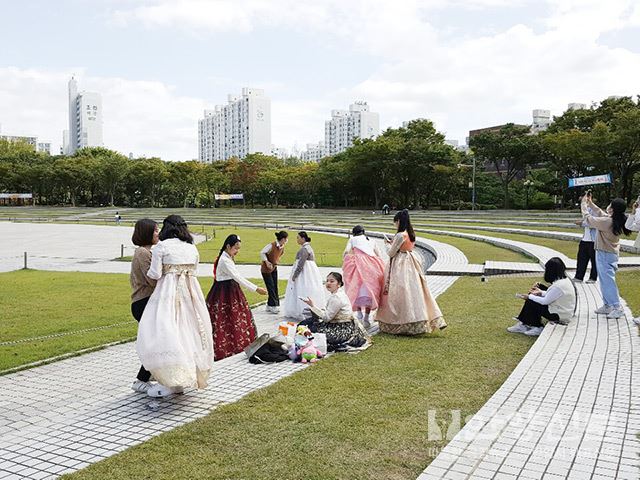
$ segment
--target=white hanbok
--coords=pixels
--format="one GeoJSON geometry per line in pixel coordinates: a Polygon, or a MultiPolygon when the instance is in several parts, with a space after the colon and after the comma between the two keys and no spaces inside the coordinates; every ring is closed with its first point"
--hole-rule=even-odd
{"type": "Polygon", "coordinates": [[[303,310],[308,309],[308,305],[298,298],[311,298],[316,305],[324,305],[326,301],[326,291],[323,285],[323,280],[319,269],[315,261],[315,253],[308,242],[302,245],[296,256],[286,290],[285,297],[282,307],[284,316],[298,321],[303,319],[303,310]]]}
{"type": "Polygon", "coordinates": [[[147,274],[150,278],[157,279],[157,285],[145,309],[139,325],[136,348],[142,364],[149,370],[159,383],[168,387],[190,387],[205,388],[214,361],[212,329],[208,311],[200,285],[196,277],[199,255],[196,246],[177,239],[167,239],[157,244],[152,250],[151,266],[147,274]]]}

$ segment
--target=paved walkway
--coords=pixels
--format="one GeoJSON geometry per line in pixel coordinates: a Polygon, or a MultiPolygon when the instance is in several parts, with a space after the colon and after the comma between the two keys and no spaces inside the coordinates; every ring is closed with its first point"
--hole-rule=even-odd
{"type": "Polygon", "coordinates": [[[636,402],[640,396],[640,338],[627,308],[625,319],[609,320],[592,312],[602,303],[598,287],[580,283],[577,287],[579,303],[576,319],[568,326],[548,325],[524,358],[501,387],[450,442],[424,472],[418,480],[501,479],[584,479],[603,480],[639,478],[638,459],[640,444],[637,435],[640,430],[640,405],[636,402]]]}
{"type": "MultiPolygon", "coordinates": [[[[159,401],[131,391],[129,387],[140,365],[132,342],[47,365],[0,377],[0,391],[4,392],[0,400],[0,479],[37,479],[52,478],[81,469],[159,434],[203,416],[219,406],[237,401],[250,392],[267,386],[304,368],[304,365],[287,362],[271,365],[253,365],[247,362],[243,353],[215,363],[210,386],[202,391],[191,391],[159,401]]],[[[264,307],[258,307],[254,312],[259,333],[275,333],[280,318],[265,312],[264,307]]],[[[431,290],[436,296],[444,291],[455,281],[455,277],[438,277],[429,281],[431,290]]]]}

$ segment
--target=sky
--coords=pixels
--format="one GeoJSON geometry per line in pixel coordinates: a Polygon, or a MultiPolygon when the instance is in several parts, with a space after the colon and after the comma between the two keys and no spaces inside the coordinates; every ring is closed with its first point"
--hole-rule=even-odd
{"type": "Polygon", "coordinates": [[[197,122],[206,108],[225,103],[228,93],[239,94],[243,86],[263,88],[271,99],[272,142],[278,147],[299,148],[324,139],[324,124],[332,109],[345,109],[356,100],[368,101],[371,110],[379,113],[381,131],[415,118],[429,118],[446,137],[464,142],[469,130],[509,122],[531,124],[531,110],[541,108],[560,116],[570,102],[591,104],[612,95],[640,95],[640,1],[634,0],[315,0],[21,0],[0,0],[0,133],[12,135],[37,135],[41,141],[51,141],[53,152],[58,152],[67,123],[67,81],[74,74],[81,90],[100,92],[103,104],[103,133],[105,146],[133,156],[158,156],[166,160],[197,159],[197,122]]]}

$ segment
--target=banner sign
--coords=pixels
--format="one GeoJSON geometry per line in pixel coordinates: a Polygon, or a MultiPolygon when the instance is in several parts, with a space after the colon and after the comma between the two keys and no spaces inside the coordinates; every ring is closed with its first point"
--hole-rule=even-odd
{"type": "Polygon", "coordinates": [[[33,197],[34,196],[30,193],[24,193],[20,194],[16,193],[0,193],[0,199],[32,199],[33,197]]]}
{"type": "Polygon", "coordinates": [[[569,179],[569,188],[593,185],[600,184],[612,183],[611,174],[604,174],[600,175],[585,177],[578,177],[569,179]]]}
{"type": "Polygon", "coordinates": [[[244,197],[242,193],[238,194],[215,194],[215,200],[244,200],[244,197]]]}

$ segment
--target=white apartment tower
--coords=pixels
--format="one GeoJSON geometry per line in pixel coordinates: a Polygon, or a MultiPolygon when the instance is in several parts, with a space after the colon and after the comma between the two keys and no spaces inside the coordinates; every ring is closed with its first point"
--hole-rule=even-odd
{"type": "Polygon", "coordinates": [[[532,120],[531,133],[537,133],[543,131],[547,129],[551,123],[551,114],[550,110],[540,109],[534,109],[532,112],[532,120]]]}
{"type": "Polygon", "coordinates": [[[67,155],[73,155],[77,149],[87,147],[98,147],[103,146],[102,119],[102,103],[100,94],[93,92],[78,92],[77,81],[72,77],[68,84],[69,116],[69,129],[64,131],[63,136],[63,152],[67,155]]]}
{"type": "Polygon", "coordinates": [[[351,146],[355,138],[375,138],[379,133],[379,113],[369,112],[369,105],[365,102],[357,102],[349,106],[349,111],[341,110],[332,110],[331,114],[332,116],[331,120],[325,121],[325,143],[326,155],[335,155],[345,150],[351,146]]]}
{"type": "Polygon", "coordinates": [[[259,153],[270,154],[271,147],[270,99],[265,95],[264,90],[244,87],[241,96],[228,95],[228,105],[217,105],[214,110],[205,110],[203,119],[198,121],[199,155],[199,160],[203,162],[211,162],[236,157],[241,159],[252,153],[259,153]]]}
{"type": "Polygon", "coordinates": [[[314,143],[310,143],[306,144],[306,150],[302,151],[300,156],[302,160],[307,161],[313,161],[317,162],[326,156],[326,151],[324,142],[321,141],[316,144],[314,143]]]}

